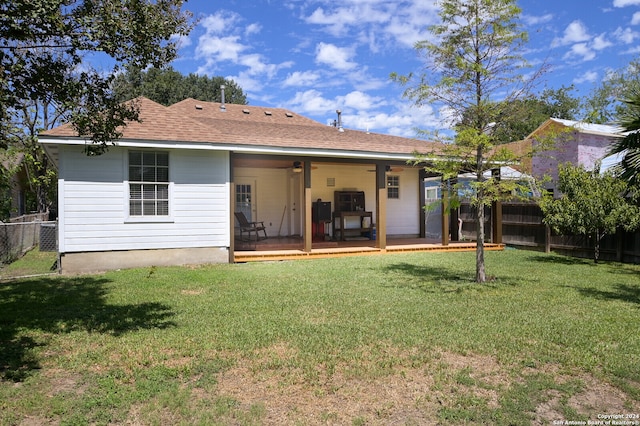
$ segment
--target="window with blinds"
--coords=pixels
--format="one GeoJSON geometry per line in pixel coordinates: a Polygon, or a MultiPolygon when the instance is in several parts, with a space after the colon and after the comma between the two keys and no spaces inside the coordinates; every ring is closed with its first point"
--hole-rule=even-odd
{"type": "Polygon", "coordinates": [[[169,216],[169,156],[168,152],[158,151],[129,151],[129,216],[169,216]]]}

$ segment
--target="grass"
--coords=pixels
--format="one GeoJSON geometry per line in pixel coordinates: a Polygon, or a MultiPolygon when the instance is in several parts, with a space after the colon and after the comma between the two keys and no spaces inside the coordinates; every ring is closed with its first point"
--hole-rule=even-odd
{"type": "Polygon", "coordinates": [[[487,270],[495,279],[484,285],[474,284],[474,253],[405,254],[334,259],[179,268],[148,268],[77,277],[56,276],[27,278],[0,284],[0,425],[24,422],[70,424],[312,424],[530,424],[564,419],[577,421],[596,420],[599,413],[637,413],[640,406],[640,266],[588,261],[525,251],[486,252],[487,270]]]}
{"type": "Polygon", "coordinates": [[[57,271],[57,252],[42,252],[37,248],[30,251],[18,261],[6,265],[0,264],[0,280],[7,279],[11,279],[15,277],[56,273],[57,271]]]}

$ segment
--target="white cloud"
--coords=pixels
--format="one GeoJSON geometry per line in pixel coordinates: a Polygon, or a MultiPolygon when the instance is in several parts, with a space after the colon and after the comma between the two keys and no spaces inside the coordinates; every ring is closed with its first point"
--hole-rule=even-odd
{"type": "Polygon", "coordinates": [[[570,51],[565,54],[563,58],[565,59],[569,59],[573,57],[577,57],[582,59],[583,61],[587,61],[595,59],[596,55],[594,51],[585,43],[576,43],[571,47],[570,51]]]}
{"type": "Polygon", "coordinates": [[[549,22],[553,19],[553,15],[551,14],[547,14],[538,16],[522,14],[522,19],[525,24],[529,26],[537,25],[549,22]]]}
{"type": "Polygon", "coordinates": [[[584,24],[578,20],[574,20],[576,21],[571,22],[564,31],[564,36],[561,38],[555,38],[552,43],[552,47],[568,45],[570,44],[588,41],[591,37],[588,33],[588,31],[584,24]]]}
{"type": "Polygon", "coordinates": [[[640,53],[640,46],[636,46],[628,49],[621,53],[632,55],[635,55],[640,53]]]}
{"type": "Polygon", "coordinates": [[[640,24],[640,12],[635,12],[632,17],[631,21],[631,25],[636,25],[640,24]]]}
{"type": "Polygon", "coordinates": [[[263,81],[255,76],[250,74],[245,71],[241,71],[238,75],[224,77],[230,79],[236,82],[238,86],[242,88],[243,92],[248,93],[258,93],[262,91],[264,87],[264,81],[263,81]]]}
{"type": "Polygon", "coordinates": [[[353,48],[341,48],[330,43],[321,42],[316,47],[316,63],[328,65],[336,70],[345,71],[353,69],[358,65],[350,60],[354,56],[353,48]]]}
{"type": "Polygon", "coordinates": [[[371,50],[375,52],[383,45],[391,41],[412,48],[416,41],[428,38],[427,26],[436,22],[438,7],[433,1],[416,0],[402,1],[374,0],[343,0],[338,4],[332,1],[327,3],[327,7],[317,7],[304,19],[306,23],[322,27],[329,34],[335,37],[348,37],[360,40],[363,44],[368,44],[371,50]]]}
{"type": "Polygon", "coordinates": [[[283,84],[285,87],[298,86],[308,86],[317,83],[321,78],[320,73],[313,71],[306,71],[302,72],[300,71],[296,71],[289,74],[285,80],[283,84]]]}
{"type": "Polygon", "coordinates": [[[592,46],[594,50],[602,50],[609,47],[613,46],[613,43],[609,41],[605,38],[605,34],[602,34],[594,38],[592,46]]]}
{"type": "Polygon", "coordinates": [[[589,83],[593,83],[597,81],[598,77],[598,73],[594,71],[587,71],[573,79],[572,83],[576,84],[589,83]]]}
{"type": "Polygon", "coordinates": [[[207,34],[200,37],[198,45],[196,49],[196,57],[206,59],[208,63],[214,64],[224,61],[229,61],[237,63],[242,52],[249,47],[239,42],[239,36],[217,37],[212,37],[207,34]]]}
{"type": "Polygon", "coordinates": [[[262,29],[262,26],[259,24],[255,23],[248,25],[245,29],[245,35],[247,35],[247,36],[260,33],[262,29]]]}
{"type": "Polygon", "coordinates": [[[242,18],[236,13],[225,11],[220,11],[214,14],[206,16],[200,23],[205,32],[199,38],[195,53],[195,58],[204,60],[204,64],[198,68],[197,73],[209,75],[213,74],[223,66],[227,67],[229,63],[234,66],[242,67],[247,69],[240,70],[237,81],[244,91],[251,91],[264,84],[261,80],[273,78],[279,70],[291,67],[293,62],[288,61],[278,64],[270,63],[266,57],[259,53],[248,53],[253,49],[245,38],[258,33],[262,30],[261,25],[257,24],[242,25],[242,18]]]}
{"type": "Polygon", "coordinates": [[[307,23],[311,24],[324,26],[328,33],[337,37],[342,36],[351,32],[353,28],[360,28],[371,25],[377,25],[382,24],[388,21],[396,8],[395,2],[370,1],[352,1],[346,0],[337,5],[333,3],[330,7],[330,14],[321,7],[316,8],[305,20],[307,23]]]}
{"type": "Polygon", "coordinates": [[[338,109],[336,101],[324,98],[321,92],[314,89],[304,91],[302,92],[297,92],[293,98],[285,103],[289,108],[302,114],[319,115],[325,115],[332,111],[338,109]]]}
{"type": "Polygon", "coordinates": [[[186,35],[181,35],[175,34],[170,37],[170,42],[175,42],[178,49],[186,48],[187,47],[191,45],[192,43],[191,39],[186,35]]]}
{"type": "Polygon", "coordinates": [[[374,97],[360,91],[354,91],[341,98],[342,102],[343,108],[352,108],[358,110],[367,110],[375,108],[380,106],[384,104],[384,99],[380,97],[374,97]]]}
{"type": "Polygon", "coordinates": [[[613,34],[618,40],[625,44],[630,44],[634,42],[639,35],[639,33],[634,31],[629,28],[624,28],[618,27],[613,34]]]}
{"type": "Polygon", "coordinates": [[[640,5],[640,0],[614,0],[613,4],[615,8],[616,7],[624,7],[629,6],[640,5]]]}
{"type": "Polygon", "coordinates": [[[207,32],[213,34],[223,34],[229,30],[235,28],[241,19],[241,17],[237,13],[225,11],[219,11],[218,13],[206,16],[201,22],[201,25],[206,28],[207,32]]]}

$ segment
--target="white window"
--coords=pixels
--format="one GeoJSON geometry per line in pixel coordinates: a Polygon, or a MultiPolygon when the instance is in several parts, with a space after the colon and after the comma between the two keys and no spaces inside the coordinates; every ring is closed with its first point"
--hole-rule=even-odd
{"type": "Polygon", "coordinates": [[[169,215],[169,153],[162,151],[129,151],[129,215],[133,217],[153,217],[169,215]]]}
{"type": "Polygon", "coordinates": [[[387,176],[387,198],[390,199],[399,199],[399,191],[400,189],[399,176],[387,176]]]}
{"type": "Polygon", "coordinates": [[[425,190],[425,196],[426,200],[436,200],[439,198],[438,193],[438,188],[439,187],[436,186],[432,187],[426,187],[425,190]]]}

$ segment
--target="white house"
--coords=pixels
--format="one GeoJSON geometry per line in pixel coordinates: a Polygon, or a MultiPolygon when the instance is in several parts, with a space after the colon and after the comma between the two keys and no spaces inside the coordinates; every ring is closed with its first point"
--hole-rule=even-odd
{"type": "MultiPolygon", "coordinates": [[[[77,136],[69,124],[41,133],[39,140],[57,164],[59,173],[59,253],[63,272],[80,272],[142,266],[232,262],[237,236],[234,211],[243,211],[249,220],[263,221],[269,236],[302,236],[305,251],[311,251],[313,244],[312,206],[315,201],[331,202],[334,213],[336,190],[364,193],[364,205],[357,208],[368,213],[377,230],[376,247],[385,248],[387,237],[401,236],[424,237],[424,173],[422,168],[406,165],[415,153],[437,149],[437,143],[327,126],[284,109],[202,102],[190,98],[167,108],[145,98],[138,98],[141,122],[131,123],[123,129],[123,137],[102,156],[88,156],[84,154],[85,139],[77,136]]],[[[332,219],[328,232],[339,225],[332,219]]]]}

